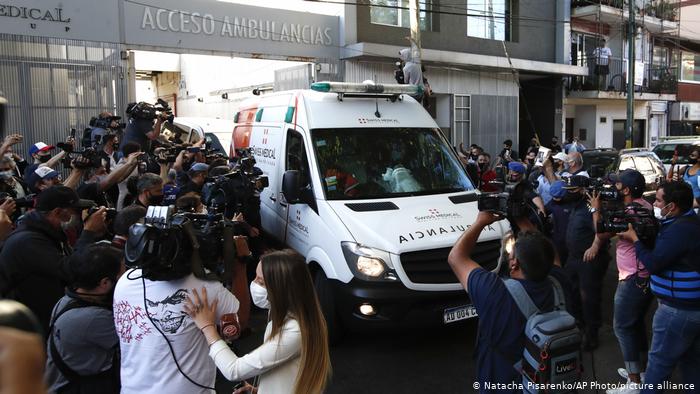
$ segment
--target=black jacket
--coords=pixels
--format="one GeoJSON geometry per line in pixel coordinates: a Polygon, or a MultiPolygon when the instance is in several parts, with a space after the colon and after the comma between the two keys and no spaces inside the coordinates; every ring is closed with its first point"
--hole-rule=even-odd
{"type": "MultiPolygon", "coordinates": [[[[62,230],[52,227],[39,212],[33,211],[26,216],[23,222],[6,240],[0,252],[0,296],[14,299],[26,305],[36,314],[46,333],[48,329],[52,310],[57,301],[64,295],[65,287],[69,280],[68,260],[72,251],[62,230]]],[[[74,248],[78,249],[96,240],[96,234],[84,230],[74,248]]]]}

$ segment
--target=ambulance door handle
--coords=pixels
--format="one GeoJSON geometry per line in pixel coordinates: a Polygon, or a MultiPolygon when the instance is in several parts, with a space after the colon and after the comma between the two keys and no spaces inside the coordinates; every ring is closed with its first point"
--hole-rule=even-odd
{"type": "Polygon", "coordinates": [[[272,200],[274,202],[278,201],[277,200],[277,199],[272,193],[269,197],[271,201],[272,200]]]}

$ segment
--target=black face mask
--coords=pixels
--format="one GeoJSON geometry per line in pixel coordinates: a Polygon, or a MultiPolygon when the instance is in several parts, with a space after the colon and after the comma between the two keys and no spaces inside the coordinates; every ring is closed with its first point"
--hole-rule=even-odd
{"type": "Polygon", "coordinates": [[[162,203],[164,199],[164,195],[154,195],[150,194],[148,198],[149,205],[154,206],[158,206],[162,203]]]}
{"type": "Polygon", "coordinates": [[[39,156],[39,162],[42,163],[47,163],[51,158],[51,156],[49,155],[45,155],[43,156],[39,156]]]}
{"type": "Polygon", "coordinates": [[[488,164],[486,163],[478,163],[478,167],[481,172],[485,172],[488,167],[488,164]]]}

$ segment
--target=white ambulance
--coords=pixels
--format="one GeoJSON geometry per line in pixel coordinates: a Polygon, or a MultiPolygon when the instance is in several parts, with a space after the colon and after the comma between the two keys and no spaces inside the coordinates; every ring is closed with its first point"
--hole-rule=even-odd
{"type": "MultiPolygon", "coordinates": [[[[414,86],[320,82],[312,84],[312,90],[282,92],[256,98],[243,104],[236,115],[233,140],[236,148],[251,147],[259,168],[269,177],[269,186],[261,194],[262,227],[265,233],[302,254],[309,264],[332,337],[337,337],[342,327],[426,326],[446,324],[476,316],[475,310],[446,261],[452,245],[477,216],[477,194],[453,149],[429,114],[409,95],[420,93],[414,86]]],[[[498,222],[484,230],[472,258],[488,269],[497,269],[501,248],[501,239],[507,225],[498,222]]]]}

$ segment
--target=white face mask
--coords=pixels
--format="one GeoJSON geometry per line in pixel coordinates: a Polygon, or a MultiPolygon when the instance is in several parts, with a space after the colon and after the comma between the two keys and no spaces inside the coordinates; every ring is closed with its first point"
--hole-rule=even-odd
{"type": "Polygon", "coordinates": [[[667,204],[667,205],[662,208],[661,208],[654,206],[653,208],[655,217],[659,220],[666,220],[668,215],[668,213],[665,215],[662,214],[662,210],[667,207],[668,207],[669,204],[667,204]]]}
{"type": "Polygon", "coordinates": [[[253,281],[250,286],[250,293],[254,304],[258,307],[264,309],[270,309],[271,306],[267,296],[267,292],[266,288],[258,284],[257,282],[253,281]]]}

